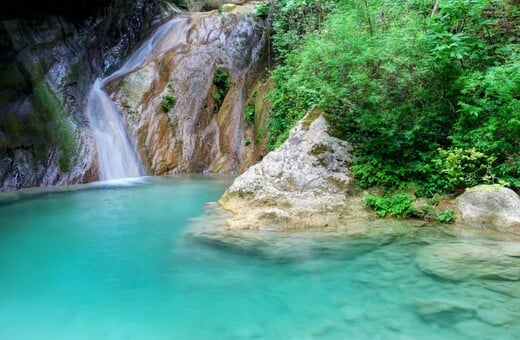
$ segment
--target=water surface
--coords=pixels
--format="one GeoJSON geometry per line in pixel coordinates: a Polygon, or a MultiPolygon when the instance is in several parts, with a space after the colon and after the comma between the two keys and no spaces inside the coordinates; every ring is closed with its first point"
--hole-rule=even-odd
{"type": "Polygon", "coordinates": [[[425,229],[414,236],[382,243],[376,247],[339,240],[336,247],[297,248],[299,236],[306,245],[305,235],[298,236],[287,256],[237,252],[212,246],[185,236],[188,221],[202,213],[204,204],[216,200],[230,183],[228,179],[191,177],[172,179],[145,179],[132,185],[96,186],[65,192],[44,192],[30,199],[3,202],[0,208],[0,339],[363,339],[516,339],[520,333],[520,297],[514,294],[518,281],[484,280],[471,279],[454,282],[429,276],[420,271],[416,262],[417,253],[428,244],[453,241],[460,236],[449,235],[436,228],[425,229]]]}

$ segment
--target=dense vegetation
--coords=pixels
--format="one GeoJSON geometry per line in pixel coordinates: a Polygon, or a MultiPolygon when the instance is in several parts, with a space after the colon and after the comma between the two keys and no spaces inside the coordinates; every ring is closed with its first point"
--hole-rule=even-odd
{"type": "Polygon", "coordinates": [[[520,7],[518,1],[478,0],[409,0],[405,1],[363,0],[322,1],[283,0],[272,3],[273,46],[277,55],[278,66],[272,71],[276,86],[271,96],[274,105],[271,118],[269,148],[276,148],[286,139],[288,130],[312,107],[319,107],[326,113],[335,135],[352,142],[356,147],[355,163],[352,169],[361,187],[381,186],[389,192],[396,190],[411,190],[418,196],[432,197],[437,194],[455,193],[466,187],[482,183],[500,182],[520,191],[520,85],[520,7]]]}

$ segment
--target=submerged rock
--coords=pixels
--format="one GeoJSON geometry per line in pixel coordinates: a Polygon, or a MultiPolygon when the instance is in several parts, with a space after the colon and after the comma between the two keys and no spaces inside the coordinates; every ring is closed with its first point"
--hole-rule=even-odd
{"type": "Polygon", "coordinates": [[[516,242],[498,242],[490,241],[482,244],[452,243],[439,243],[423,247],[419,252],[416,258],[417,265],[425,273],[447,280],[456,281],[460,281],[477,278],[482,279],[499,280],[520,281],[520,243],[516,242]]]}
{"type": "Polygon", "coordinates": [[[461,223],[476,227],[488,227],[500,231],[520,234],[520,198],[513,190],[497,185],[481,185],[466,190],[466,192],[457,198],[459,214],[461,223]]]}
{"type": "Polygon", "coordinates": [[[229,223],[233,216],[230,212],[223,210],[216,202],[207,206],[204,214],[197,218],[192,220],[186,234],[187,239],[208,244],[212,246],[238,253],[244,253],[275,261],[298,261],[312,259],[324,254],[340,259],[350,259],[364,253],[372,251],[413,234],[412,230],[417,227],[417,223],[407,221],[385,220],[375,220],[370,222],[361,220],[344,221],[344,225],[329,228],[299,229],[291,229],[283,228],[282,222],[276,227],[262,227],[258,229],[230,228],[229,223]]]}
{"type": "Polygon", "coordinates": [[[447,327],[464,320],[473,319],[476,313],[475,309],[471,306],[468,305],[463,302],[448,300],[421,300],[416,302],[415,303],[415,309],[418,315],[424,320],[429,323],[434,323],[442,327],[447,327]]]}

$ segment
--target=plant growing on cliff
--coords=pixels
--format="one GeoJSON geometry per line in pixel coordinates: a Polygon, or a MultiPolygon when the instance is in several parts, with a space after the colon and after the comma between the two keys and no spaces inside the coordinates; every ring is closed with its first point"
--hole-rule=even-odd
{"type": "Polygon", "coordinates": [[[213,98],[216,103],[216,108],[215,112],[219,110],[230,88],[231,84],[229,73],[225,70],[221,68],[218,68],[215,73],[213,80],[213,84],[216,88],[215,93],[214,91],[213,98]]]}
{"type": "Polygon", "coordinates": [[[176,102],[176,99],[174,95],[170,93],[168,93],[163,99],[162,105],[161,106],[164,112],[166,113],[170,111],[174,106],[176,102]]]}
{"type": "Polygon", "coordinates": [[[244,119],[247,124],[251,126],[252,125],[254,124],[255,120],[255,107],[254,103],[251,103],[246,106],[246,107],[244,115],[244,119]]]}

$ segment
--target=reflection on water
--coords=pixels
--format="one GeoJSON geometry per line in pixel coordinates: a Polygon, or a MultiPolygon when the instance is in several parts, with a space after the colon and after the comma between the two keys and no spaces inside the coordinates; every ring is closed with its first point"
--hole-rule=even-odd
{"type": "Polygon", "coordinates": [[[193,178],[148,179],[131,186],[102,187],[42,195],[0,206],[0,339],[215,339],[253,338],[276,339],[443,339],[515,339],[520,332],[520,284],[518,244],[496,235],[483,239],[481,233],[461,232],[433,226],[369,236],[347,237],[335,234],[298,233],[285,235],[267,234],[255,240],[238,240],[216,243],[186,235],[187,221],[202,214],[204,203],[216,200],[229,184],[229,179],[193,178]],[[461,267],[473,274],[462,277],[442,277],[447,273],[457,272],[461,267]],[[501,271],[507,276],[497,277],[484,268],[501,271]]]}

